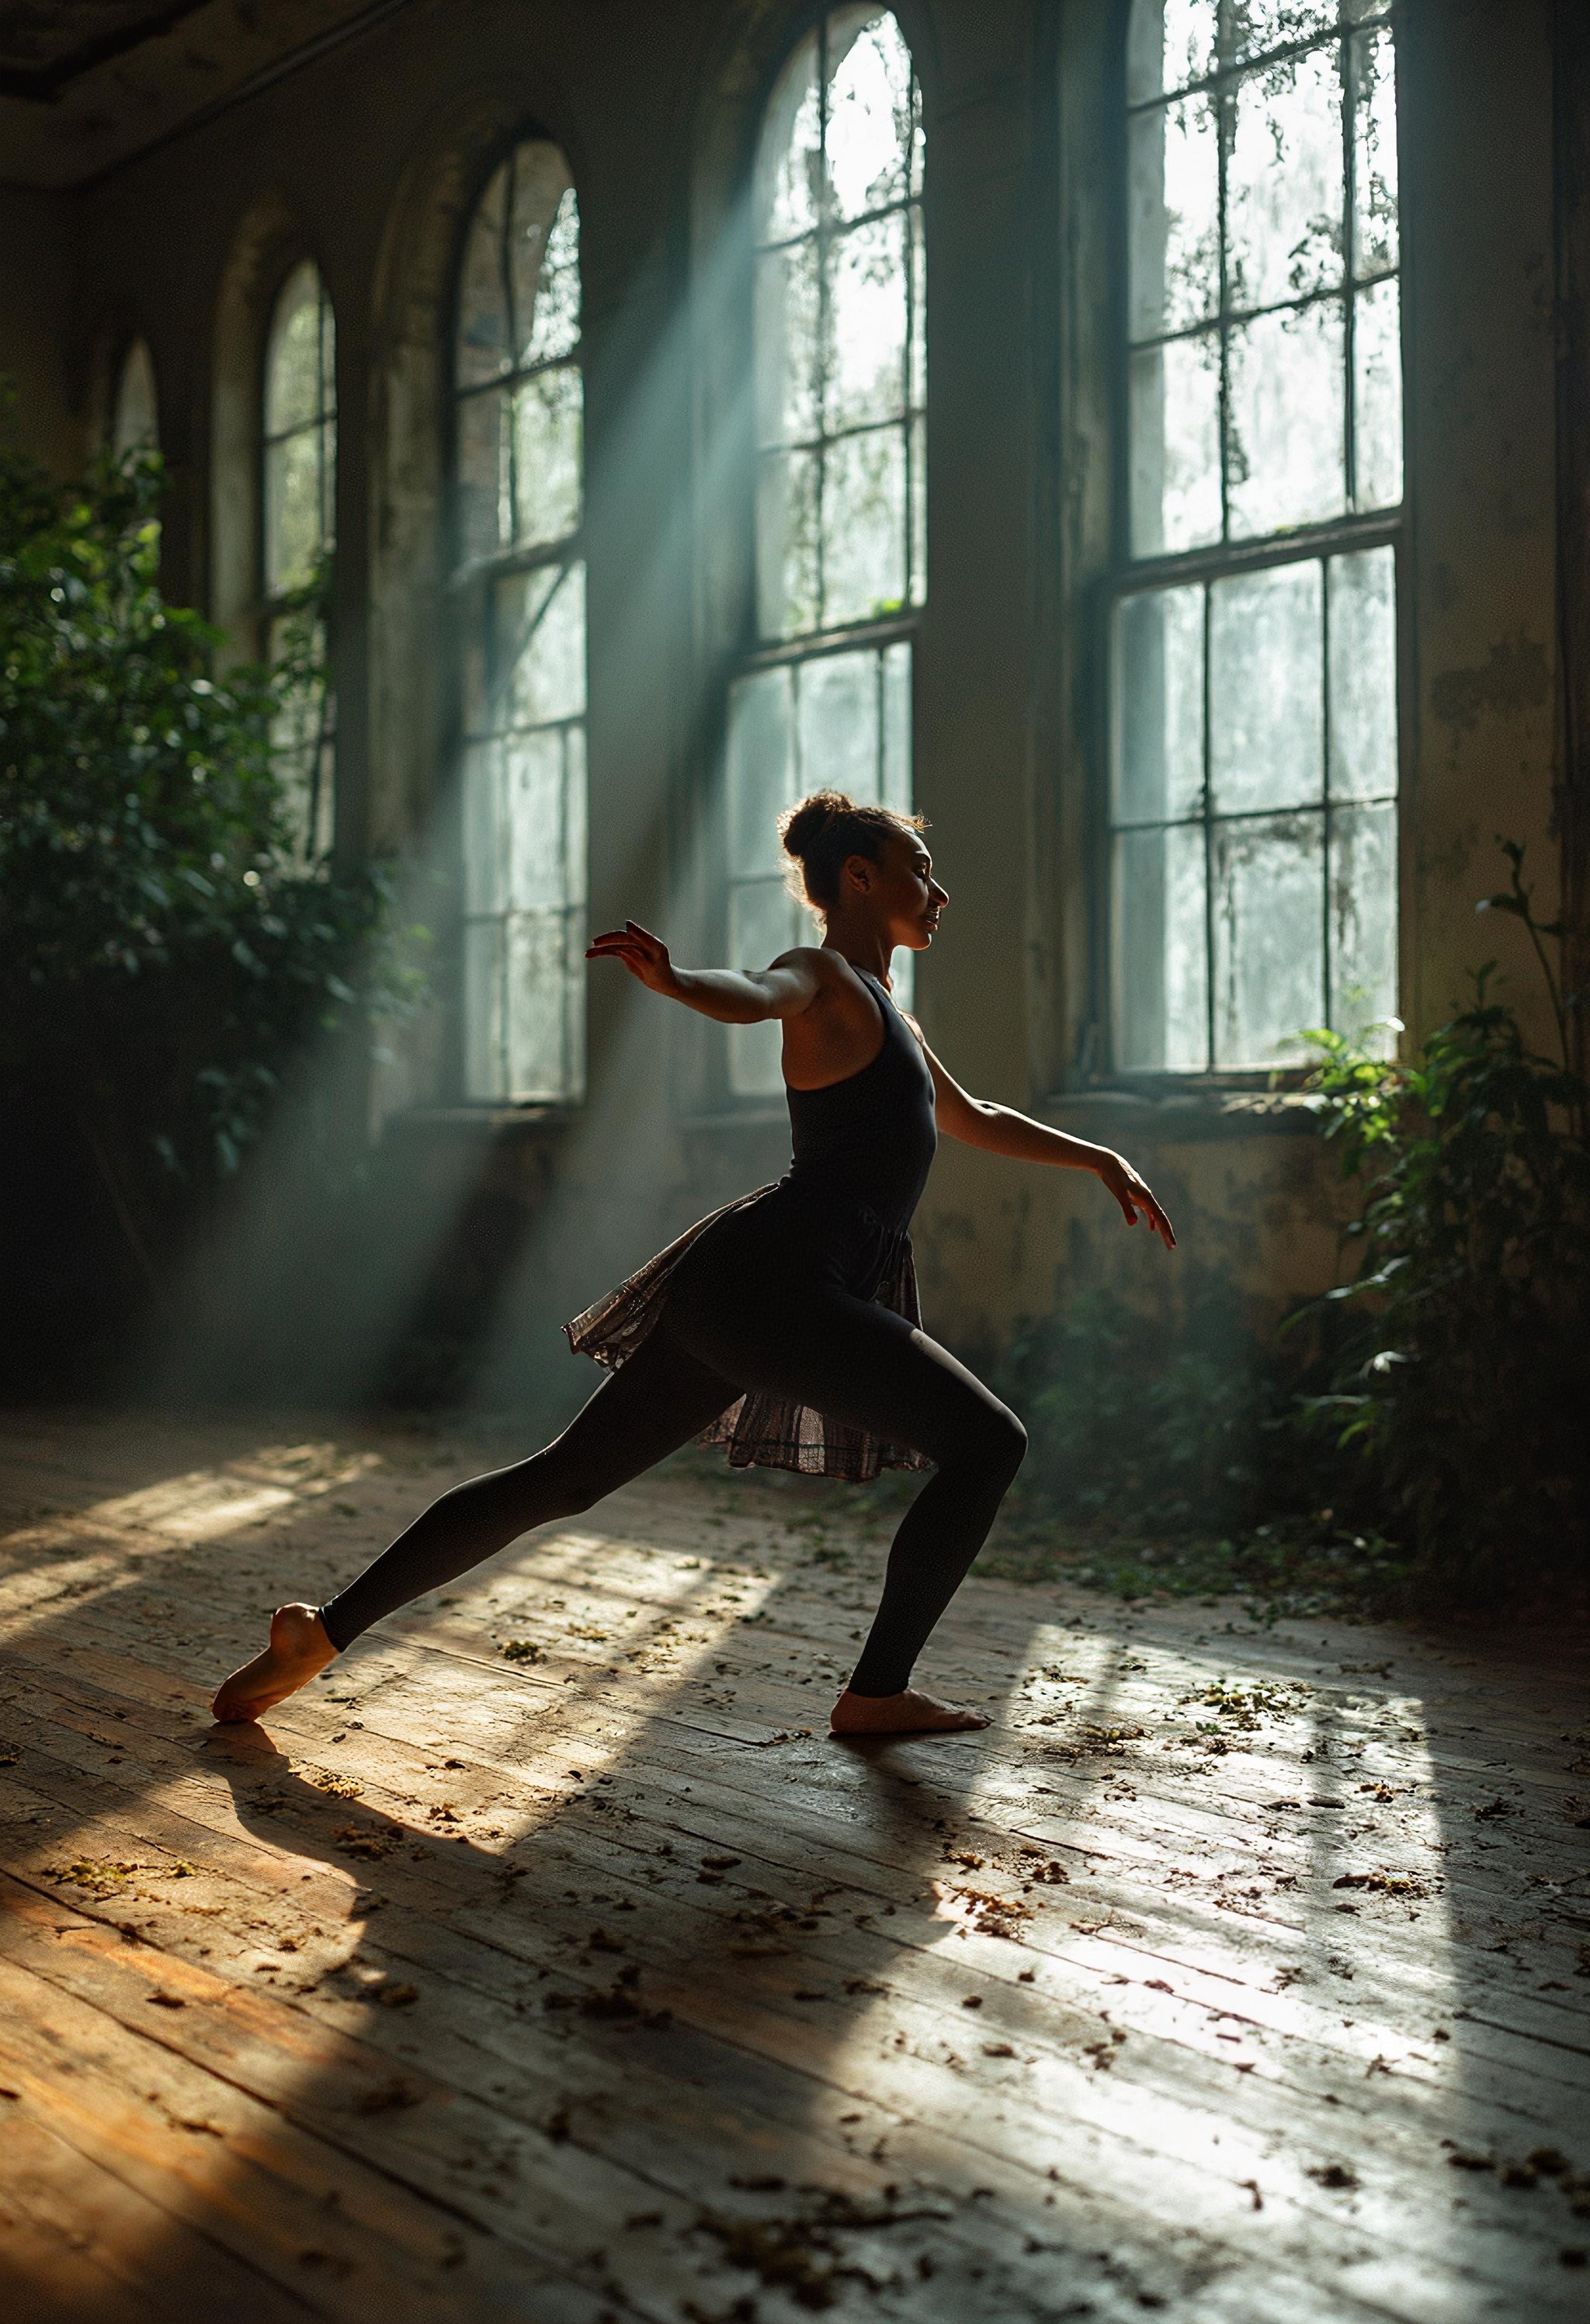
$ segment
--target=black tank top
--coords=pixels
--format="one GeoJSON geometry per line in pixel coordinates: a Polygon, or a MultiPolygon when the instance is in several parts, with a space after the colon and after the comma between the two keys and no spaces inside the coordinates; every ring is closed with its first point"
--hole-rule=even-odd
{"type": "Polygon", "coordinates": [[[808,1092],[786,1085],[792,1134],[793,1164],[783,1183],[791,1189],[863,1210],[896,1235],[904,1232],[924,1189],[937,1145],[933,1083],[922,1047],[878,978],[856,970],[878,1002],[884,1030],[883,1047],[866,1066],[839,1082],[808,1092]]]}

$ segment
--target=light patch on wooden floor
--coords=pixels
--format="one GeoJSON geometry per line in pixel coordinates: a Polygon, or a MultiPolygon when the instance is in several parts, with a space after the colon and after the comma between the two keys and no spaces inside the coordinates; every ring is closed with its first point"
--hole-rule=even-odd
{"type": "Polygon", "coordinates": [[[325,1597],[435,1493],[488,1458],[482,1447],[393,1432],[66,1419],[12,1421],[0,1434],[0,2294],[11,2319],[528,2318],[550,2323],[778,2324],[821,2310],[837,2319],[1176,2318],[1223,2324],[1582,2317],[1590,2292],[1590,1755],[1582,1664],[1555,1642],[1446,1639],[1297,1618],[1264,1630],[1234,1604],[1139,1606],[973,1578],[928,1653],[925,1678],[995,1712],[986,1735],[862,1746],[831,1743],[824,1717],[873,1604],[885,1536],[814,1486],[666,1471],[381,1626],[261,1729],[214,1729],[206,1704],[280,1596],[325,1597]]]}

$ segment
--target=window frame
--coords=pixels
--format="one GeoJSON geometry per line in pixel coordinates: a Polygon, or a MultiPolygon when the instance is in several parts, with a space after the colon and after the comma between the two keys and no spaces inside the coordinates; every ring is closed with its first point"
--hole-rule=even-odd
{"type": "MultiPolygon", "coordinates": [[[[336,381],[337,332],[335,310],[319,260],[300,247],[279,271],[266,309],[256,392],[254,563],[260,659],[271,663],[277,624],[303,610],[302,584],[287,589],[271,582],[271,457],[273,448],[312,430],[317,438],[317,500],[321,514],[320,552],[334,570],[337,540],[336,506],[340,454],[340,408],[336,381]],[[279,312],[290,284],[306,266],[313,272],[316,285],[317,408],[312,420],[273,433],[269,423],[279,312]],[[325,404],[327,318],[331,336],[331,402],[325,404]],[[324,442],[329,428],[331,445],[328,477],[324,442]]],[[[330,602],[320,610],[325,674],[313,742],[288,746],[308,754],[313,769],[304,839],[306,860],[314,862],[335,848],[337,811],[337,722],[330,602]]]]}
{"type": "MultiPolygon", "coordinates": [[[[441,1072],[449,1107],[461,1112],[528,1119],[572,1117],[584,1102],[589,1087],[588,1029],[581,1009],[570,1089],[556,1095],[481,1096],[468,1091],[468,1001],[464,930],[476,918],[466,908],[464,759],[473,741],[467,723],[465,669],[472,645],[479,645],[488,682],[497,631],[492,595],[497,582],[536,570],[579,568],[586,598],[583,707],[577,717],[552,721],[539,732],[581,728],[586,769],[585,849],[589,858],[589,733],[592,695],[588,590],[589,468],[586,431],[585,222],[574,164],[565,141],[535,121],[528,121],[494,144],[460,208],[446,288],[441,360],[443,599],[446,611],[446,709],[443,760],[453,773],[446,785],[445,831],[452,906],[447,920],[446,1032],[441,1072]],[[461,390],[458,379],[458,343],[468,246],[480,208],[495,177],[523,145],[551,145],[562,157],[579,210],[580,319],[572,352],[503,371],[496,380],[461,390]],[[556,540],[465,558],[460,447],[462,407],[470,399],[558,368],[573,368],[579,376],[582,399],[578,523],[556,540]]],[[[589,914],[589,860],[582,900],[564,912],[589,914]]]]}
{"type": "MultiPolygon", "coordinates": [[[[1123,600],[1177,586],[1207,586],[1234,576],[1327,560],[1339,554],[1389,546],[1394,561],[1397,923],[1393,935],[1400,997],[1410,990],[1410,886],[1406,859],[1413,710],[1411,690],[1412,655],[1409,281],[1412,263],[1402,148],[1404,115],[1400,88],[1405,25],[1402,0],[1375,0],[1373,24],[1353,23],[1340,6],[1334,27],[1258,52],[1255,61],[1285,60],[1383,25],[1391,32],[1397,87],[1398,267],[1386,276],[1399,284],[1402,494],[1398,503],[1383,510],[1356,511],[1256,536],[1229,535],[1226,474],[1226,329],[1252,311],[1228,304],[1222,215],[1219,303],[1211,322],[1220,333],[1221,540],[1191,548],[1134,555],[1132,549],[1130,120],[1162,99],[1129,99],[1128,50],[1134,0],[1118,0],[1105,69],[1110,114],[1111,189],[1106,237],[1110,270],[1106,373],[1111,425],[1109,555],[1088,617],[1088,657],[1099,675],[1088,791],[1089,999],[1075,1070],[1065,1077],[1063,1091],[1112,1091],[1158,1099],[1300,1087],[1308,1065],[1134,1068],[1117,1062],[1112,785],[1120,694],[1116,660],[1116,617],[1123,600]]],[[[1214,901],[1208,847],[1214,828],[1229,818],[1212,813],[1206,779],[1198,820],[1205,844],[1206,1019],[1216,1007],[1210,926],[1214,901]]],[[[1340,296],[1346,312],[1342,360],[1345,395],[1351,405],[1355,296],[1361,286],[1345,253],[1340,288],[1297,301],[1299,308],[1340,296]]],[[[1175,93],[1214,92],[1247,69],[1220,69],[1175,93]]],[[[1356,422],[1345,429],[1344,482],[1351,495],[1356,422]]],[[[1344,124],[1346,208],[1353,200],[1351,129],[1344,124]]],[[[1207,770],[1209,749],[1207,656],[1203,752],[1207,770]]],[[[1322,908],[1328,918],[1329,877],[1321,873],[1322,908]]],[[[1299,813],[1321,813],[1328,830],[1331,802],[1299,813]]]]}
{"type": "MultiPolygon", "coordinates": [[[[912,63],[913,133],[923,134],[922,184],[894,201],[845,222],[846,227],[891,215],[915,216],[905,262],[906,334],[905,350],[905,398],[899,416],[790,442],[782,449],[825,451],[832,443],[893,428],[905,440],[905,595],[898,609],[881,616],[815,627],[787,637],[766,638],[760,625],[760,475],[765,455],[755,414],[758,361],[757,295],[758,262],[764,251],[783,245],[759,241],[753,222],[747,234],[741,313],[745,320],[743,358],[751,406],[745,513],[747,552],[737,632],[723,659],[714,733],[720,776],[712,816],[711,926],[718,956],[728,959],[735,891],[761,883],[759,876],[736,874],[730,851],[727,767],[730,696],[736,683],[766,671],[810,663],[853,651],[882,652],[899,642],[910,646],[910,760],[914,798],[920,646],[927,600],[931,515],[928,505],[927,448],[931,401],[927,220],[930,156],[925,133],[924,89],[916,49],[893,0],[879,0],[878,14],[890,16],[912,63]],[[912,335],[921,331],[921,405],[911,402],[912,335]],[[914,511],[914,432],[922,443],[920,533],[914,511]],[[923,293],[918,300],[914,260],[920,245],[923,293]]],[[[827,137],[827,25],[844,0],[826,0],[791,17],[749,108],[749,135],[742,183],[753,219],[756,180],[769,111],[786,72],[808,38],[815,40],[824,154],[827,137]]],[[[778,1093],[737,1090],[732,1084],[729,1038],[721,1037],[709,1042],[705,1097],[710,1115],[749,1120],[785,1110],[778,1093]]],[[[833,236],[832,224],[820,217],[809,233],[819,250],[819,298],[825,312],[828,283],[822,258],[833,236]]]]}

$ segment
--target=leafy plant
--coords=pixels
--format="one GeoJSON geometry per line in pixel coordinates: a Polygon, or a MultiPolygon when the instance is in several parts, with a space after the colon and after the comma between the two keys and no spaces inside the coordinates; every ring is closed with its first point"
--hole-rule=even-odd
{"type": "MultiPolygon", "coordinates": [[[[4,1077],[5,1198],[14,1219],[32,1209],[35,1243],[52,1231],[95,1241],[90,1210],[113,1220],[121,1251],[145,1288],[205,1198],[257,1139],[305,1043],[372,1005],[399,1006],[414,986],[389,934],[386,881],[381,870],[302,860],[271,740],[311,679],[304,639],[292,641],[282,669],[216,671],[220,633],[162,599],[157,578],[160,462],[150,455],[98,466],[83,485],[60,489],[10,444],[0,443],[0,1063],[4,1077]]],[[[51,1269],[38,1250],[32,1286],[48,1310],[51,1269]]],[[[303,607],[305,639],[318,618],[311,590],[303,607]]]]}
{"type": "Polygon", "coordinates": [[[1590,1255],[1590,1159],[1585,1140],[1585,1086],[1569,1067],[1568,1007],[1547,951],[1562,928],[1536,920],[1519,844],[1501,841],[1512,872],[1509,889],[1484,901],[1524,926],[1546,981],[1562,1053],[1555,1061],[1529,1049],[1514,1011],[1493,997],[1494,963],[1475,972],[1474,1004],[1429,1036],[1412,1062],[1383,1061],[1338,1034],[1316,1030],[1306,1037],[1314,1059],[1309,1084],[1345,1175],[1365,1182],[1365,1204],[1349,1235],[1362,1249],[1356,1278],[1302,1312],[1346,1327],[1329,1392],[1303,1399],[1300,1413],[1383,1496],[1387,1522],[1404,1531],[1429,1584],[1453,1600],[1477,1599],[1585,1571],[1585,1416],[1590,1374],[1584,1294],[1590,1255]]]}

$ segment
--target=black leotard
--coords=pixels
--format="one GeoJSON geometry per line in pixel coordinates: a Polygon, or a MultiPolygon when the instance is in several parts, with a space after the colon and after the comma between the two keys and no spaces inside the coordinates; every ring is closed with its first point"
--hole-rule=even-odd
{"type": "Polygon", "coordinates": [[[859,1443],[910,1448],[937,1470],[905,1516],[891,1548],[881,1604],[850,1683],[859,1694],[887,1695],[906,1686],[917,1654],[975,1555],[1025,1449],[1017,1419],[957,1360],[873,1294],[898,1268],[936,1144],[932,1077],[919,1043],[878,981],[858,970],[878,1000],[885,1037],[877,1056],[856,1074],[816,1091],[788,1090],[793,1163],[778,1185],[724,1211],[634,1279],[598,1309],[623,1356],[563,1436],[533,1458],[460,1486],[432,1505],[384,1554],[320,1611],[333,1643],[342,1648],[380,1616],[458,1575],[534,1526],[573,1516],[752,1399],[850,1431],[859,1443]]]}

